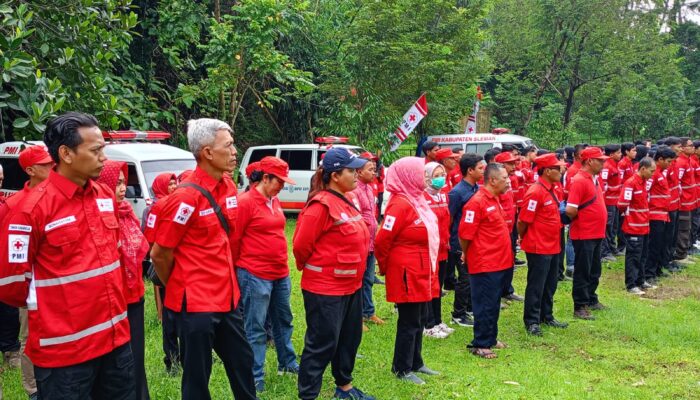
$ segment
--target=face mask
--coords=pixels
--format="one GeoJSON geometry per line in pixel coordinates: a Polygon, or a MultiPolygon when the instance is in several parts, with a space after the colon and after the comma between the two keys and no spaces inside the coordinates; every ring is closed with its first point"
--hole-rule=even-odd
{"type": "Polygon", "coordinates": [[[444,176],[442,177],[435,177],[431,179],[431,186],[435,189],[440,189],[444,187],[446,182],[446,178],[444,176]]]}

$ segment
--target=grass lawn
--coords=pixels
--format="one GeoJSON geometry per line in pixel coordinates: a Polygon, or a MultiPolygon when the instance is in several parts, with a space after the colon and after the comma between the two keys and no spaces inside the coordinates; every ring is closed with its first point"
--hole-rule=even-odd
{"type": "MultiPolygon", "coordinates": [[[[498,351],[499,359],[481,360],[469,354],[465,346],[472,337],[472,330],[460,327],[451,337],[441,340],[424,338],[423,355],[427,366],[441,372],[441,376],[426,378],[427,385],[419,387],[396,380],[390,372],[397,315],[392,313],[393,307],[385,301],[384,286],[374,286],[378,315],[388,321],[386,326],[372,326],[363,338],[355,368],[354,383],[364,391],[382,399],[581,399],[700,399],[700,267],[696,265],[662,282],[658,289],[641,298],[630,296],[624,290],[624,267],[620,258],[616,263],[605,265],[599,293],[601,301],[611,309],[596,313],[596,321],[572,320],[571,282],[560,283],[555,300],[555,317],[570,324],[569,329],[562,330],[544,328],[544,338],[526,337],[522,321],[522,303],[514,303],[501,313],[499,339],[509,344],[508,349],[498,351]]],[[[149,288],[147,295],[146,327],[147,371],[151,396],[155,399],[179,399],[180,378],[167,376],[162,361],[160,329],[153,301],[153,291],[149,288]]],[[[267,390],[260,399],[296,399],[296,379],[276,376],[277,365],[274,350],[270,349],[267,358],[267,390]]],[[[293,291],[292,304],[295,320],[293,343],[299,355],[302,351],[305,328],[303,304],[299,285],[300,273],[292,268],[293,291]]],[[[233,398],[221,362],[216,361],[210,385],[213,399],[233,398]]],[[[18,370],[3,372],[3,385],[6,399],[24,399],[18,370]]],[[[526,269],[522,268],[515,272],[514,286],[519,294],[524,294],[526,269]]],[[[320,398],[329,399],[333,394],[333,380],[328,369],[320,398]]],[[[448,319],[453,298],[451,293],[443,299],[443,318],[448,319]]],[[[295,220],[290,219],[287,229],[288,237],[292,235],[295,220]]]]}

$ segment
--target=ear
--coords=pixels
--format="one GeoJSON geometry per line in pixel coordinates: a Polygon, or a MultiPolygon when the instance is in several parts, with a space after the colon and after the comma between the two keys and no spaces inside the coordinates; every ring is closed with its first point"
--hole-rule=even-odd
{"type": "Polygon", "coordinates": [[[73,160],[74,153],[73,152],[69,147],[65,145],[61,145],[58,150],[59,159],[65,163],[69,165],[72,164],[73,160]]]}
{"type": "Polygon", "coordinates": [[[203,157],[208,160],[213,160],[213,154],[210,146],[208,145],[203,147],[200,154],[202,154],[203,157]]]}

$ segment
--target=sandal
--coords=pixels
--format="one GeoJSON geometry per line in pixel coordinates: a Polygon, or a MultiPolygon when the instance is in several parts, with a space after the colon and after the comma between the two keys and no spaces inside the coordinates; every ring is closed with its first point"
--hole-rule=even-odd
{"type": "Polygon", "coordinates": [[[504,349],[508,347],[504,342],[498,341],[494,347],[496,349],[504,349]]]}
{"type": "Polygon", "coordinates": [[[471,348],[470,351],[473,355],[486,359],[493,359],[497,358],[497,355],[489,349],[487,348],[471,348]]]}

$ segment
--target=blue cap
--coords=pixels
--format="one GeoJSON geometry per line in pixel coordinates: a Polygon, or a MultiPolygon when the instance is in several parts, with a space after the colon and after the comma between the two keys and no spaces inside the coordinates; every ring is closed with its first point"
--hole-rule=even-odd
{"type": "Polygon", "coordinates": [[[333,147],[326,152],[322,161],[322,166],[325,171],[334,172],[347,168],[355,169],[360,168],[366,164],[368,160],[359,157],[345,148],[337,147],[333,147]]]}

